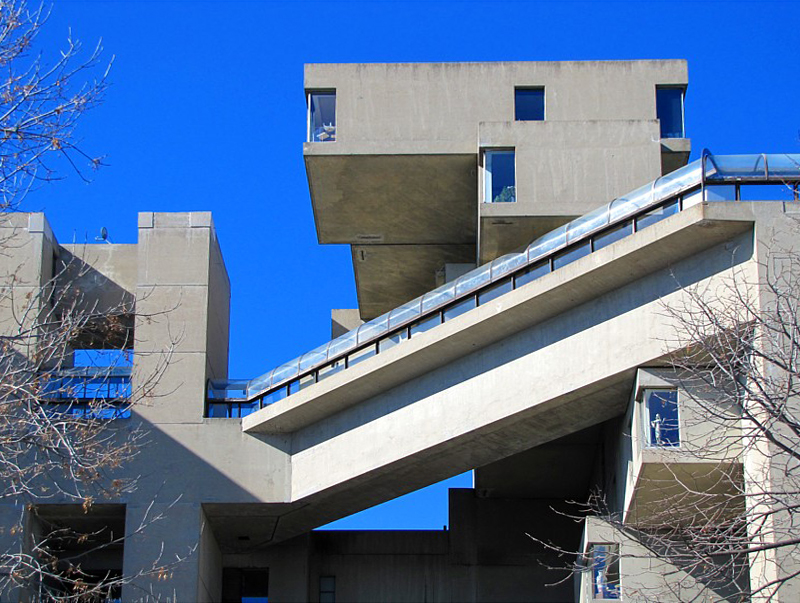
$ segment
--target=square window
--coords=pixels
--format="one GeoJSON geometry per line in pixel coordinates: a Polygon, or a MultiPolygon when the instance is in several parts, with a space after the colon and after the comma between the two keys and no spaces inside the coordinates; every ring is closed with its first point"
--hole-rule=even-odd
{"type": "Polygon", "coordinates": [[[685,92],[683,88],[675,87],[656,87],[656,100],[657,118],[660,122],[661,134],[661,138],[684,138],[684,98],[685,92]]]}
{"type": "Polygon", "coordinates": [[[484,155],[484,202],[489,203],[516,202],[515,177],[515,154],[513,150],[485,150],[484,155]]]}
{"type": "Polygon", "coordinates": [[[589,561],[591,570],[593,599],[608,600],[620,600],[620,583],[619,544],[589,544],[589,561]]]}
{"type": "Polygon", "coordinates": [[[544,88],[515,88],[515,121],[541,121],[545,119],[545,93],[544,88]]]}
{"type": "Polygon", "coordinates": [[[644,395],[647,442],[649,447],[678,447],[680,443],[678,403],[677,390],[671,389],[664,390],[645,390],[644,395]]]}
{"type": "Polygon", "coordinates": [[[308,133],[307,138],[308,142],[336,142],[336,95],[335,91],[308,91],[308,133]]]}

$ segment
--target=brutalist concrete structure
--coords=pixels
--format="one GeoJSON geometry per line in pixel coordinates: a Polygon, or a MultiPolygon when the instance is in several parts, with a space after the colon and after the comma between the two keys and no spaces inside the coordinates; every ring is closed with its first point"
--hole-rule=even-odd
{"type": "MultiPolygon", "coordinates": [[[[166,580],[141,580],[121,593],[132,602],[146,593],[180,601],[552,601],[634,600],[666,578],[683,580],[683,594],[663,590],[660,601],[680,601],[685,594],[723,601],[727,594],[696,581],[682,568],[653,562],[641,542],[621,536],[597,518],[573,522],[570,503],[602,489],[612,510],[632,521],[652,513],[666,482],[690,476],[697,488],[712,487],[719,471],[758,463],[733,446],[719,452],[724,463],[706,464],[686,446],[712,440],[707,423],[667,361],[674,321],[662,308],[691,302],[686,286],[714,289],[741,272],[758,278],[770,245],[792,245],[791,226],[796,210],[797,158],[777,154],[734,159],[705,154],[692,164],[682,119],[688,69],[683,61],[307,66],[308,134],[304,154],[320,242],[351,244],[360,308],[332,311],[332,341],[253,379],[229,379],[227,364],[230,286],[210,213],[141,213],[138,245],[58,245],[42,214],[18,214],[4,223],[14,244],[0,276],[25,273],[25,287],[42,287],[68,257],[81,262],[86,296],[107,304],[123,298],[133,304],[132,386],[168,355],[164,376],[125,421],[148,431],[149,443],[125,470],[142,477],[135,492],[103,505],[103,519],[130,533],[146,513],[163,510],[168,519],[128,538],[116,553],[94,561],[98,566],[132,575],[157,557],[189,554],[166,580]],[[474,468],[475,487],[450,492],[450,530],[424,532],[313,532],[320,525],[474,468]],[[574,580],[546,568],[566,561],[537,540],[599,560],[574,580]],[[769,204],[746,202],[750,185],[773,185],[769,204]]],[[[39,512],[68,523],[76,508],[50,501],[39,512]]],[[[762,559],[749,574],[754,586],[768,574],[762,559]]],[[[789,585],[778,600],[794,601],[799,593],[789,585]]],[[[0,511],[10,518],[20,510],[7,504],[0,511]]],[[[17,546],[14,536],[1,534],[4,546],[17,546]]]]}

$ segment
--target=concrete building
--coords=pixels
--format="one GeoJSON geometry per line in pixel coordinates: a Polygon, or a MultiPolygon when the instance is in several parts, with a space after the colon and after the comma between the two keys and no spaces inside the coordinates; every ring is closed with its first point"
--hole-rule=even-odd
{"type": "MultiPolygon", "coordinates": [[[[42,503],[36,516],[59,526],[84,520],[132,534],[112,552],[91,558],[98,570],[135,574],[160,556],[188,555],[164,580],[142,579],[122,590],[121,599],[134,602],[148,592],[182,601],[542,601],[645,600],[663,580],[682,589],[657,591],[660,601],[725,600],[727,591],[695,580],[688,570],[651,559],[644,542],[617,532],[598,518],[573,521],[574,505],[599,489],[623,521],[645,521],[675,482],[691,478],[695,487],[712,489],[721,467],[739,471],[750,462],[736,445],[723,448],[714,464],[692,452],[713,439],[696,398],[669,366],[675,319],[662,309],[692,302],[687,285],[713,290],[738,274],[760,276],[770,244],[790,243],[800,171],[796,157],[782,155],[719,157],[708,155],[686,166],[691,148],[682,123],[687,64],[663,61],[377,65],[307,65],[305,77],[309,137],[303,148],[319,241],[351,244],[359,308],[332,310],[332,342],[250,380],[228,378],[229,283],[210,213],[140,213],[137,245],[59,245],[41,214],[14,214],[4,224],[12,252],[2,257],[3,280],[24,273],[23,287],[42,288],[62,266],[80,265],[79,281],[88,304],[131,307],[126,337],[115,345],[133,350],[131,368],[120,378],[132,389],[168,357],[162,376],[119,423],[146,428],[149,443],[124,471],[141,477],[137,490],[99,505],[83,519],[73,504],[42,503]],[[314,532],[313,528],[468,470],[475,470],[475,488],[450,490],[450,530],[423,532],[314,532]],[[588,568],[574,579],[562,569],[579,558],[556,551],[584,552],[588,568]],[[169,518],[133,535],[143,517],[162,510],[169,518]]],[[[749,575],[753,589],[767,576],[755,561],[749,575]]],[[[776,600],[797,601],[799,587],[791,583],[776,600]]],[[[5,503],[0,509],[8,524],[20,509],[5,503]]],[[[75,363],[64,374],[93,378],[75,363]]],[[[0,534],[7,546],[19,546],[14,535],[0,534]]]]}

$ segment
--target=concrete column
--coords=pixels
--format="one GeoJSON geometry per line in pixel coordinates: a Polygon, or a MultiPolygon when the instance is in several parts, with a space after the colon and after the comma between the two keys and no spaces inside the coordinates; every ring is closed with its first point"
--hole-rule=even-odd
{"type": "Polygon", "coordinates": [[[145,419],[154,423],[173,423],[202,422],[207,378],[224,379],[227,375],[230,288],[210,213],[196,212],[192,213],[140,213],[139,218],[138,279],[136,294],[136,318],[134,387],[140,386],[150,379],[149,394],[139,412],[145,419]]]}
{"type": "Polygon", "coordinates": [[[151,505],[143,504],[129,504],[126,509],[126,540],[124,545],[123,568],[124,576],[132,578],[132,582],[123,588],[122,599],[127,602],[157,600],[165,603],[210,601],[214,600],[209,594],[209,579],[205,576],[201,577],[201,567],[205,569],[214,567],[214,543],[204,538],[204,532],[207,528],[200,504],[175,504],[155,503],[151,505]]]}

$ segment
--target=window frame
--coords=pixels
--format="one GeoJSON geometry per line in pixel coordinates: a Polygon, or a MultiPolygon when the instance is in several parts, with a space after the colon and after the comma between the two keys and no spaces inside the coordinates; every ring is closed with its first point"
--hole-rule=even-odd
{"type": "Polygon", "coordinates": [[[685,85],[674,84],[670,85],[669,84],[661,85],[660,84],[655,86],[656,117],[659,121],[659,130],[660,138],[665,139],[686,139],[685,113],[685,101],[687,89],[685,85]],[[664,137],[661,132],[662,126],[660,118],[658,116],[659,108],[658,97],[658,92],[661,90],[679,90],[681,94],[681,100],[680,104],[681,110],[681,136],[675,137],[664,137]]]}
{"type": "Polygon", "coordinates": [[[336,142],[338,139],[338,105],[337,92],[335,88],[324,88],[320,89],[305,89],[307,108],[307,133],[306,142],[313,143],[325,143],[336,142]],[[314,141],[312,131],[312,104],[311,100],[313,95],[334,95],[334,130],[336,133],[334,140],[330,141],[314,141]]]}
{"type": "Polygon", "coordinates": [[[534,121],[532,122],[541,121],[546,121],[547,117],[547,100],[546,87],[542,85],[539,86],[532,85],[528,86],[514,86],[514,121],[525,122],[534,121]],[[542,92],[542,115],[541,119],[520,119],[517,115],[517,91],[531,91],[533,90],[542,92]]]}
{"type": "Polygon", "coordinates": [[[491,184],[492,180],[491,171],[489,171],[489,157],[493,154],[510,153],[513,155],[514,197],[514,203],[517,203],[516,180],[517,165],[516,162],[516,151],[515,147],[485,147],[481,149],[481,192],[482,203],[491,204],[495,203],[491,194],[491,184]]]}
{"type": "MultiPolygon", "coordinates": [[[[586,553],[586,566],[589,571],[591,599],[593,601],[618,601],[622,600],[621,591],[622,574],[621,569],[621,547],[619,543],[605,542],[591,542],[587,544],[586,553]],[[616,596],[605,597],[596,592],[595,563],[594,549],[601,546],[614,549],[614,553],[610,550],[605,553],[607,555],[613,555],[614,557],[611,565],[616,564],[617,579],[616,584],[606,582],[606,585],[610,585],[615,592],[616,590],[616,596]]],[[[609,567],[608,562],[605,567],[609,567]]]]}
{"type": "Polygon", "coordinates": [[[662,387],[647,387],[642,389],[642,413],[645,449],[681,449],[683,441],[681,423],[680,395],[678,388],[662,387]],[[648,403],[649,394],[656,392],[675,392],[675,399],[676,419],[677,425],[676,429],[677,435],[677,444],[658,444],[651,441],[651,424],[650,409],[648,403]]]}

